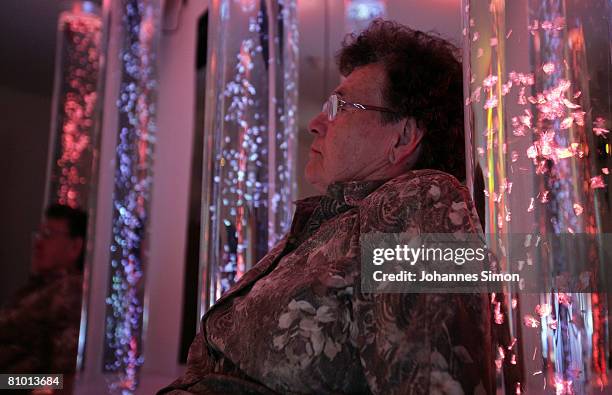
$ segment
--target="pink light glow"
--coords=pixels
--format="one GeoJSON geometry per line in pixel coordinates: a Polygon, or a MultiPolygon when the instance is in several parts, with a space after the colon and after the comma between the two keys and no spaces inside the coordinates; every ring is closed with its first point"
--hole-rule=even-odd
{"type": "Polygon", "coordinates": [[[60,17],[60,36],[63,41],[62,45],[71,49],[61,62],[61,97],[58,117],[59,121],[58,146],[52,176],[57,202],[74,207],[84,205],[83,187],[87,188],[88,175],[91,169],[91,150],[93,127],[93,118],[97,100],[97,87],[99,50],[102,24],[99,18],[86,13],[63,13],[60,17]]]}

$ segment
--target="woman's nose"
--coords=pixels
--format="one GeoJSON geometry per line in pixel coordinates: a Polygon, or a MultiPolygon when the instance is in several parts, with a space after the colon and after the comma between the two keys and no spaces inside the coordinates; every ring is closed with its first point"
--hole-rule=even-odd
{"type": "Polygon", "coordinates": [[[324,136],[326,132],[327,128],[327,119],[326,115],[322,112],[320,112],[310,121],[308,126],[308,130],[312,133],[319,136],[324,136]]]}

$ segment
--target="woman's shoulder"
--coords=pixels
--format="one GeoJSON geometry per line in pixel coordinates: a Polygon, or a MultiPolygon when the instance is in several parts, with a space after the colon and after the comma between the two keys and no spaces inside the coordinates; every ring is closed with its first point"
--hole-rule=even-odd
{"type": "Polygon", "coordinates": [[[438,170],[430,169],[418,169],[409,171],[388,181],[370,195],[367,200],[374,201],[379,201],[382,199],[390,203],[389,199],[400,199],[398,203],[404,202],[403,198],[412,198],[409,200],[426,200],[430,199],[437,200],[443,195],[451,192],[463,194],[468,192],[466,187],[456,178],[450,174],[438,170]]]}
{"type": "Polygon", "coordinates": [[[431,222],[436,230],[455,228],[446,224],[448,216],[456,222],[465,217],[471,218],[473,206],[468,190],[456,178],[449,174],[441,171],[428,169],[410,171],[387,182],[372,193],[361,203],[360,212],[361,231],[366,233],[370,231],[389,232],[403,232],[412,229],[429,229],[431,222]]]}
{"type": "Polygon", "coordinates": [[[434,183],[441,184],[449,184],[458,188],[464,187],[463,185],[457,178],[450,174],[439,170],[431,169],[420,169],[416,170],[411,170],[401,175],[390,180],[382,186],[394,188],[402,188],[408,184],[429,184],[434,183]]]}

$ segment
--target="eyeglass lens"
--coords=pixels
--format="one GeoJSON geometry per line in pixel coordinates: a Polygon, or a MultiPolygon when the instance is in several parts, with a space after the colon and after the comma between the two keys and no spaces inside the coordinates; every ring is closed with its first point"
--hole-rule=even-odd
{"type": "Polygon", "coordinates": [[[336,117],[338,110],[338,105],[339,103],[338,96],[334,94],[332,94],[323,105],[322,110],[322,112],[327,113],[328,119],[329,121],[333,121],[336,117]]]}

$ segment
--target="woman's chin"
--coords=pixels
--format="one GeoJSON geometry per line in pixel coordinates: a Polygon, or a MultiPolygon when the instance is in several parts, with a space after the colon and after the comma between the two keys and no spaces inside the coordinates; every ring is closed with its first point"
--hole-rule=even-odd
{"type": "Polygon", "coordinates": [[[323,193],[326,191],[326,184],[322,178],[319,173],[314,170],[310,161],[306,166],[305,173],[305,178],[307,182],[315,188],[318,192],[323,193]]]}

